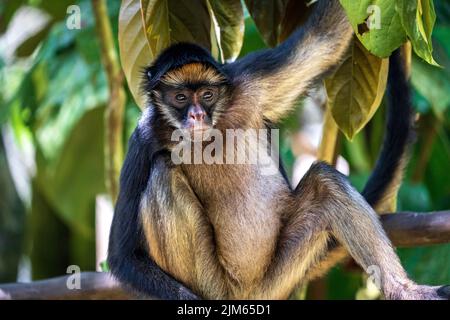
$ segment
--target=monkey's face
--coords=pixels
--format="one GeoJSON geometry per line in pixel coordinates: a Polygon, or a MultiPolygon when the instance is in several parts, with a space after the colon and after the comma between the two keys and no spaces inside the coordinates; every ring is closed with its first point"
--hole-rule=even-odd
{"type": "Polygon", "coordinates": [[[170,71],[162,77],[159,85],[153,90],[152,95],[156,106],[162,113],[165,119],[173,126],[178,129],[186,129],[192,132],[208,130],[214,126],[225,104],[227,94],[224,77],[213,68],[199,63],[192,63],[170,71]]]}
{"type": "Polygon", "coordinates": [[[162,99],[168,115],[178,128],[182,129],[197,130],[205,130],[212,127],[212,116],[213,108],[219,97],[219,88],[213,85],[209,85],[194,87],[190,85],[177,87],[167,86],[163,86],[162,93],[162,99]]]}

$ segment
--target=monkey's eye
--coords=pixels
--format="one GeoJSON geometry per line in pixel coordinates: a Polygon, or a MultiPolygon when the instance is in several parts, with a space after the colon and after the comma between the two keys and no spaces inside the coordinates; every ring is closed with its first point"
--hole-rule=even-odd
{"type": "Polygon", "coordinates": [[[187,98],[185,94],[180,94],[182,93],[178,94],[175,97],[175,98],[177,101],[178,102],[184,102],[188,99],[187,98]]]}
{"type": "Polygon", "coordinates": [[[206,100],[211,100],[213,96],[213,92],[209,91],[207,91],[203,93],[203,99],[206,100]]]}

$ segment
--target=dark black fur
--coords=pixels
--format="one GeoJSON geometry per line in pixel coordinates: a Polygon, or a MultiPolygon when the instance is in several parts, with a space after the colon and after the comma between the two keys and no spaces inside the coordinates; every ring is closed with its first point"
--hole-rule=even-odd
{"type": "Polygon", "coordinates": [[[446,299],[450,299],[450,285],[445,285],[447,286],[443,286],[438,289],[437,292],[440,297],[446,299]]]}
{"type": "Polygon", "coordinates": [[[175,280],[160,269],[150,258],[144,247],[144,239],[138,216],[141,197],[146,188],[151,168],[153,157],[159,152],[151,131],[151,124],[145,122],[136,128],[129,141],[129,149],[121,172],[120,185],[120,192],[115,209],[109,242],[108,263],[111,271],[118,280],[141,293],[148,293],[158,298],[167,299],[196,299],[197,297],[175,280]]]}
{"type": "Polygon", "coordinates": [[[402,158],[407,152],[408,147],[414,136],[413,123],[413,113],[411,99],[410,88],[400,50],[396,50],[390,58],[390,63],[388,85],[388,109],[384,142],[378,159],[375,167],[362,193],[367,202],[372,206],[376,205],[382,197],[392,178],[399,166],[402,158]]]}
{"type": "MultiPolygon", "coordinates": [[[[109,242],[108,263],[112,273],[118,280],[141,293],[146,293],[162,299],[199,299],[192,292],[167,274],[152,261],[146,251],[144,237],[138,214],[141,197],[147,186],[154,156],[159,152],[157,142],[152,131],[152,127],[158,127],[149,122],[155,121],[155,116],[142,119],[131,137],[128,146],[128,152],[121,172],[119,196],[116,204],[109,242]]],[[[210,65],[220,71],[222,66],[217,63],[205,49],[194,44],[184,43],[179,43],[168,48],[157,58],[153,65],[145,69],[143,90],[148,93],[156,86],[163,75],[167,72],[188,63],[198,62],[210,65]]]]}

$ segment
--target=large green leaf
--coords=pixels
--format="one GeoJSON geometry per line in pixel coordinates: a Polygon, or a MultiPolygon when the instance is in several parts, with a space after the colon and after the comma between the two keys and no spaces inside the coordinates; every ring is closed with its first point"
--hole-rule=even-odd
{"type": "Polygon", "coordinates": [[[407,34],[413,45],[415,53],[430,64],[437,65],[437,64],[432,55],[433,49],[431,37],[436,18],[434,9],[433,0],[409,0],[405,1],[397,1],[397,6],[396,8],[399,14],[403,26],[407,34]]]}
{"type": "Polygon", "coordinates": [[[399,16],[395,8],[397,2],[406,1],[412,1],[410,0],[339,0],[346,12],[358,38],[371,53],[382,58],[388,57],[394,50],[398,48],[406,41],[407,37],[399,16]],[[373,28],[369,29],[365,23],[370,19],[376,19],[380,24],[380,28],[377,28],[375,23],[373,28]],[[375,16],[379,13],[379,19],[375,16]]]}
{"type": "Polygon", "coordinates": [[[205,1],[180,0],[176,1],[170,0],[141,0],[141,7],[145,32],[153,57],[166,47],[175,42],[179,42],[183,41],[194,42],[211,50],[211,21],[207,5],[205,1]]]}
{"type": "Polygon", "coordinates": [[[207,0],[210,2],[215,20],[216,20],[220,30],[220,44],[223,54],[224,59],[227,61],[231,61],[237,58],[240,52],[243,43],[244,35],[244,15],[242,6],[240,0],[229,0],[225,1],[215,0],[207,0]]]}
{"type": "Polygon", "coordinates": [[[152,61],[153,56],[147,42],[141,14],[141,5],[139,1],[131,0],[123,0],[120,8],[118,37],[119,41],[120,57],[123,70],[128,83],[128,86],[137,104],[143,109],[145,105],[145,97],[141,94],[140,87],[142,76],[142,69],[152,61]]]}
{"type": "Polygon", "coordinates": [[[308,1],[300,0],[244,0],[247,8],[267,45],[274,47],[285,39],[299,26],[305,21],[310,12],[310,7],[307,6],[308,1]]]}
{"type": "Polygon", "coordinates": [[[372,117],[380,105],[383,97],[387,82],[388,68],[388,60],[379,58],[371,54],[364,47],[357,39],[354,39],[350,49],[343,63],[335,73],[331,77],[326,80],[326,87],[328,95],[328,107],[331,108],[332,114],[338,126],[348,139],[352,139],[367,123],[372,117]]]}

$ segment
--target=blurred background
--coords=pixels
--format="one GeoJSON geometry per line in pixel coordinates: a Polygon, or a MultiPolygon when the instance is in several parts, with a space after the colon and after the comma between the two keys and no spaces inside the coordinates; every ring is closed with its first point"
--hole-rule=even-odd
{"type": "MultiPolygon", "coordinates": [[[[0,2],[0,282],[30,281],[66,274],[68,265],[78,265],[82,271],[101,270],[112,206],[108,199],[105,178],[104,114],[109,95],[108,81],[102,64],[100,47],[91,0],[70,1],[8,0],[0,2]],[[79,6],[81,15],[81,28],[69,29],[67,23],[67,8],[75,2],[79,6]]],[[[441,68],[429,65],[414,56],[412,62],[412,83],[414,91],[414,106],[418,113],[417,130],[418,136],[398,200],[398,210],[419,212],[450,209],[450,3],[445,0],[435,0],[437,22],[433,33],[434,55],[441,68]]],[[[296,110],[282,125],[281,146],[283,160],[294,182],[299,180],[316,156],[322,130],[323,114],[323,89],[318,89],[316,93],[301,102],[296,110]]],[[[351,141],[342,139],[337,167],[348,174],[353,184],[361,190],[373,167],[383,138],[385,109],[383,104],[368,125],[351,141]]],[[[436,284],[450,283],[450,244],[429,247],[398,249],[401,259],[411,277],[419,283],[436,284]]],[[[361,272],[350,266],[344,265],[333,269],[327,277],[311,284],[306,297],[338,299],[370,298],[371,293],[361,272]]],[[[265,47],[265,43],[248,12],[244,10],[245,25],[243,43],[240,55],[265,47]]],[[[123,137],[124,147],[141,113],[125,84],[126,96],[123,137]]],[[[115,41],[117,41],[120,1],[108,1],[108,12],[115,41]]]]}

